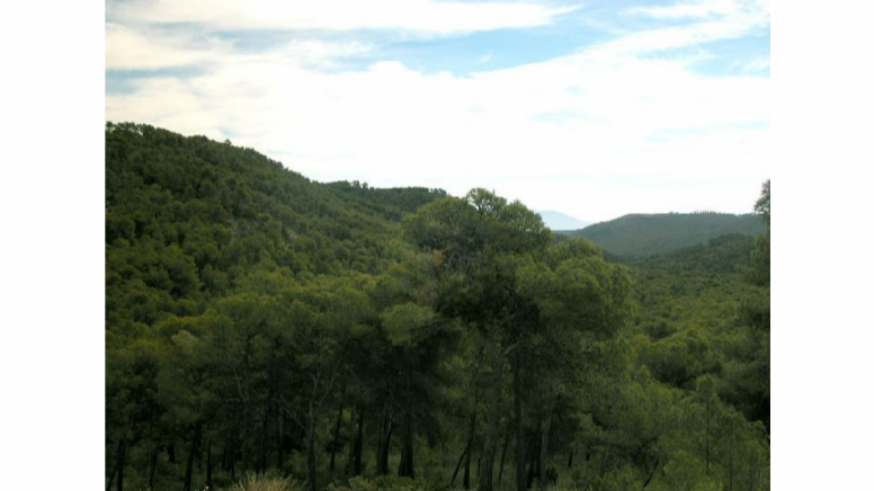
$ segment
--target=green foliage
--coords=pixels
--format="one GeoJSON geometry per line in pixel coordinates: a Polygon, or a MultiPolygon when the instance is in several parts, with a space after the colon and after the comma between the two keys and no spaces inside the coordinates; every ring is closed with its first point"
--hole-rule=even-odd
{"type": "Polygon", "coordinates": [[[654,489],[658,490],[673,491],[721,491],[722,487],[720,483],[708,477],[704,464],[699,457],[686,451],[680,450],[673,454],[663,469],[664,476],[663,483],[655,484],[654,489]]]}
{"type": "MultiPolygon", "coordinates": [[[[770,273],[762,241],[740,234],[720,236],[669,253],[631,260],[608,254],[587,239],[554,238],[536,213],[479,188],[458,199],[424,187],[384,190],[357,183],[316,184],[251,150],[141,125],[107,125],[106,282],[106,477],[131,489],[182,489],[438,490],[462,485],[516,489],[516,434],[521,435],[521,470],[534,486],[592,490],[769,488],[770,334],[769,281],[749,280],[770,273]]],[[[669,242],[648,243],[655,248],[689,242],[696,220],[714,222],[710,213],[691,217],[670,217],[669,242]]],[[[756,208],[770,220],[769,186],[756,208]]]]}
{"type": "Polygon", "coordinates": [[[627,215],[611,221],[595,224],[578,231],[564,232],[565,235],[586,238],[613,254],[632,257],[644,257],[659,254],[665,254],[675,250],[699,244],[705,244],[708,240],[730,234],[739,234],[747,236],[755,236],[764,232],[764,226],[755,215],[737,215],[707,212],[686,214],[675,213],[646,215],[640,214],[627,215]]]}
{"type": "Polygon", "coordinates": [[[388,476],[380,476],[372,479],[368,479],[361,477],[354,477],[350,479],[346,485],[330,484],[326,491],[438,491],[445,488],[437,486],[427,481],[415,480],[406,477],[388,476]]]}
{"type": "Polygon", "coordinates": [[[751,281],[755,284],[762,286],[770,286],[770,179],[763,184],[762,194],[760,198],[756,203],[755,210],[764,220],[767,226],[766,234],[756,237],[756,247],[752,254],[752,262],[753,266],[750,276],[751,281]]]}

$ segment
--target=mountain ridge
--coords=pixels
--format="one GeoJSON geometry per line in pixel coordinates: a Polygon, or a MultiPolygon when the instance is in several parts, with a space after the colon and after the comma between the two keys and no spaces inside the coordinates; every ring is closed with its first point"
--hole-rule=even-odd
{"type": "Polygon", "coordinates": [[[643,257],[667,253],[683,248],[707,243],[711,239],[730,234],[753,236],[764,234],[766,228],[765,223],[755,214],[737,214],[709,212],[648,214],[640,213],[628,214],[613,220],[594,224],[582,229],[560,233],[565,236],[586,238],[610,253],[618,256],[643,257]]]}

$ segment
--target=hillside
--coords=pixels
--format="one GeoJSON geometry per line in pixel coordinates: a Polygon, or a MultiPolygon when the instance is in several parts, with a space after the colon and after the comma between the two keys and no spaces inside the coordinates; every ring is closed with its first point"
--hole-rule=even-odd
{"type": "Polygon", "coordinates": [[[629,214],[611,221],[594,224],[583,229],[562,233],[568,236],[586,238],[610,253],[621,256],[636,256],[640,257],[666,253],[682,248],[705,243],[710,239],[729,234],[739,234],[747,236],[755,236],[765,233],[766,227],[760,218],[753,214],[740,215],[706,212],[687,214],[674,213],[664,214],[629,214]]]}
{"type": "Polygon", "coordinates": [[[751,256],[755,248],[755,238],[740,234],[730,234],[711,239],[707,243],[686,247],[664,254],[632,259],[629,263],[652,268],[659,268],[677,273],[686,272],[694,272],[712,275],[742,273],[751,267],[751,256]]]}
{"type": "Polygon", "coordinates": [[[320,184],[303,177],[251,149],[239,148],[197,136],[188,137],[145,125],[108,124],[106,134],[106,246],[107,330],[115,331],[129,322],[150,324],[167,314],[185,315],[200,312],[209,299],[226,295],[266,274],[300,278],[351,271],[373,274],[385,270],[398,252],[396,237],[401,219],[425,203],[446,196],[443,191],[420,188],[376,189],[345,183],[320,184]]]}
{"type": "Polygon", "coordinates": [[[476,489],[567,489],[616,490],[720,489],[744,475],[754,489],[767,489],[769,466],[769,287],[750,284],[741,273],[767,264],[751,261],[763,243],[737,233],[662,255],[633,258],[604,253],[589,241],[553,235],[533,210],[477,187],[461,198],[428,188],[375,189],[358,182],[316,183],[253,150],[127,122],[106,125],[105,488],[110,489],[232,489],[246,475],[289,477],[309,491],[476,489]]]}

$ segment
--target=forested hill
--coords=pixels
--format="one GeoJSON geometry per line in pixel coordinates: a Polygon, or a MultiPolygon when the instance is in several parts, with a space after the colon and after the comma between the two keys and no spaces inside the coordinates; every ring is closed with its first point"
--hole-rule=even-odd
{"type": "Polygon", "coordinates": [[[631,214],[606,222],[598,223],[579,230],[562,233],[568,236],[586,238],[613,254],[621,256],[647,256],[666,253],[682,248],[705,243],[709,240],[726,234],[738,234],[752,236],[765,234],[766,228],[762,220],[754,214],[738,215],[710,212],[685,214],[678,213],[660,214],[631,214]]]}
{"type": "Polygon", "coordinates": [[[633,258],[626,260],[627,264],[659,268],[675,272],[696,272],[714,275],[738,273],[742,274],[751,267],[751,256],[755,248],[755,238],[739,234],[729,234],[709,240],[706,244],[700,244],[676,250],[669,253],[655,255],[644,258],[633,258]]]}
{"type": "Polygon", "coordinates": [[[106,133],[106,183],[107,315],[110,329],[130,321],[150,323],[167,313],[181,315],[197,313],[208,299],[231,293],[243,284],[272,273],[301,278],[352,271],[371,273],[382,272],[405,245],[397,241],[400,220],[421,205],[446,195],[443,191],[423,188],[375,189],[356,183],[319,184],[250,149],[215,142],[201,136],[188,137],[146,125],[108,123],[106,133]]]}
{"type": "MultiPolygon", "coordinates": [[[[375,189],[358,182],[315,183],[255,151],[143,125],[109,123],[106,129],[106,386],[105,489],[258,489],[240,480],[295,480],[295,491],[389,491],[579,489],[596,491],[710,489],[769,489],[769,238],[733,235],[660,256],[605,261],[603,251],[587,240],[553,236],[537,212],[477,187],[461,198],[427,188],[375,189]],[[739,272],[755,271],[755,283],[739,272]]],[[[770,185],[766,184],[756,209],[770,224],[770,185]]]]}

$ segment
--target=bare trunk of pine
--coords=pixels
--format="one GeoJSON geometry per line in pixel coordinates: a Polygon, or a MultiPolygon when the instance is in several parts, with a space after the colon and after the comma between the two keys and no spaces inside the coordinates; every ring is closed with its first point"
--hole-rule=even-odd
{"type": "Polygon", "coordinates": [[[212,470],[213,466],[212,457],[212,451],[211,440],[208,439],[206,446],[207,459],[206,472],[206,484],[208,488],[213,488],[212,477],[212,470]]]}
{"type": "Polygon", "coordinates": [[[655,474],[656,471],[658,467],[659,462],[659,458],[657,457],[654,462],[652,467],[647,478],[643,484],[643,485],[642,489],[645,490],[646,488],[650,483],[655,474]]]}
{"type": "Polygon", "coordinates": [[[124,475],[126,456],[126,442],[122,439],[122,447],[120,455],[118,473],[117,486],[116,491],[123,491],[124,475]]]}
{"type": "Polygon", "coordinates": [[[710,474],[709,468],[710,462],[710,398],[708,393],[706,401],[706,450],[705,454],[706,470],[706,475],[709,476],[710,474]]]}
{"type": "Polygon", "coordinates": [[[406,477],[415,478],[413,455],[413,438],[414,432],[411,408],[408,407],[404,419],[404,431],[402,440],[401,457],[398,473],[399,476],[406,477]]]}
{"type": "MultiPolygon", "coordinates": [[[[466,447],[464,452],[462,455],[464,459],[464,488],[469,490],[470,484],[470,469],[471,455],[473,451],[473,446],[475,438],[476,423],[476,419],[479,397],[479,392],[477,391],[469,425],[468,438],[466,447]]],[[[453,482],[454,484],[455,475],[453,475],[453,482]]]]}
{"type": "Polygon", "coordinates": [[[121,456],[123,448],[123,439],[120,439],[118,445],[116,454],[115,465],[112,471],[109,476],[109,479],[107,484],[106,491],[110,491],[117,475],[121,461],[121,456]]]}
{"type": "Polygon", "coordinates": [[[497,437],[498,423],[500,415],[500,401],[502,377],[503,363],[499,352],[499,348],[494,341],[489,339],[487,345],[492,364],[493,373],[492,388],[486,437],[482,455],[482,465],[480,469],[478,491],[492,491],[492,482],[495,450],[497,437]]]}
{"type": "Polygon", "coordinates": [[[150,457],[150,464],[148,485],[150,489],[154,489],[154,485],[156,472],[157,468],[157,461],[159,453],[159,447],[156,446],[152,451],[150,457]]]}
{"type": "Polygon", "coordinates": [[[413,421],[412,377],[413,373],[412,361],[409,353],[406,353],[407,363],[407,386],[406,403],[403,426],[403,432],[401,450],[401,458],[398,471],[398,476],[415,478],[413,455],[413,438],[414,434],[413,421]]]}
{"type": "Polygon", "coordinates": [[[521,362],[518,350],[514,353],[513,362],[513,381],[514,403],[514,427],[516,440],[515,444],[516,460],[516,491],[526,491],[524,465],[525,467],[525,452],[522,413],[521,367],[521,362]]]}
{"type": "Polygon", "coordinates": [[[390,454],[391,437],[393,432],[394,426],[391,404],[387,402],[384,411],[383,427],[380,436],[380,440],[377,455],[377,473],[380,475],[388,475],[388,462],[390,454]]]}
{"type": "Polygon", "coordinates": [[[317,491],[317,468],[315,446],[315,411],[312,400],[308,409],[306,429],[306,437],[307,441],[306,445],[307,451],[307,473],[311,491],[317,491]]]}
{"type": "Polygon", "coordinates": [[[335,459],[339,444],[340,429],[345,403],[345,385],[341,393],[341,400],[335,423],[331,448],[329,469],[332,474],[335,469],[335,459]]]}
{"type": "Polygon", "coordinates": [[[526,482],[526,489],[531,488],[537,471],[537,464],[539,453],[538,451],[539,441],[536,437],[540,432],[540,425],[539,422],[536,431],[531,435],[528,452],[529,458],[527,479],[526,482]]]}
{"type": "Polygon", "coordinates": [[[509,446],[510,434],[511,433],[509,424],[505,431],[504,443],[502,449],[499,467],[498,484],[500,485],[502,481],[502,478],[507,451],[509,446]]]}
{"type": "Polygon", "coordinates": [[[599,473],[599,477],[603,478],[610,458],[610,446],[608,445],[605,450],[600,467],[599,473]]]}
{"type": "Polygon", "coordinates": [[[471,465],[473,449],[471,445],[465,452],[464,471],[463,482],[463,486],[465,490],[470,489],[471,465]]]}
{"type": "Polygon", "coordinates": [[[199,420],[195,425],[193,438],[187,462],[184,482],[183,491],[191,491],[191,485],[194,462],[195,457],[199,449],[199,444],[201,429],[201,423],[199,420]]]}
{"type": "Polygon", "coordinates": [[[541,440],[541,445],[539,457],[539,488],[544,489],[546,485],[546,474],[543,462],[546,461],[548,451],[549,435],[551,424],[553,402],[550,402],[545,424],[542,431],[541,440]]]}
{"type": "Polygon", "coordinates": [[[267,470],[268,448],[269,439],[268,435],[269,423],[272,411],[272,388],[271,392],[268,396],[267,407],[262,421],[259,438],[258,471],[263,474],[267,470]]]}
{"type": "Polygon", "coordinates": [[[277,411],[277,468],[280,473],[284,475],[284,466],[285,460],[284,449],[284,418],[281,411],[277,411]]]}
{"type": "Polygon", "coordinates": [[[353,447],[353,475],[359,475],[362,471],[362,462],[363,440],[364,416],[364,406],[362,402],[359,407],[358,416],[358,429],[353,447]]]}
{"type": "Polygon", "coordinates": [[[467,455],[469,448],[467,445],[459,458],[452,476],[450,483],[450,487],[454,487],[455,480],[463,462],[467,455]]]}

